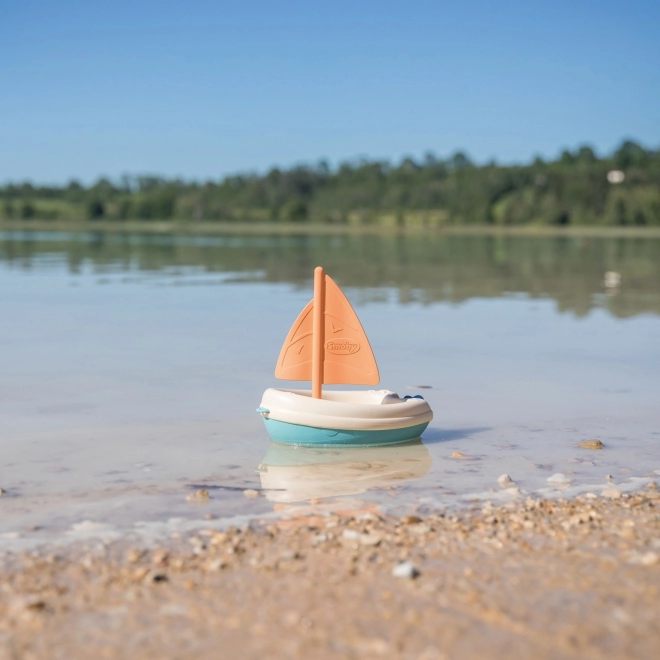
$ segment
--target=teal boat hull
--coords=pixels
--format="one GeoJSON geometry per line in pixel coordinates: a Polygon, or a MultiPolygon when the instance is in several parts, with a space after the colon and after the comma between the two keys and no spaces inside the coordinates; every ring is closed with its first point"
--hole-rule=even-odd
{"type": "Polygon", "coordinates": [[[429,422],[403,428],[380,430],[355,431],[339,429],[329,429],[293,424],[263,417],[268,434],[273,441],[284,444],[309,447],[350,446],[363,447],[395,444],[418,438],[428,426],[429,422]]]}

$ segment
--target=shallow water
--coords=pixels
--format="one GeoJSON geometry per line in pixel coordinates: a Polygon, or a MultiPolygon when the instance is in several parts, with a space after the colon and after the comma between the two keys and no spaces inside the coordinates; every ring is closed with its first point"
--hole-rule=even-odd
{"type": "Polygon", "coordinates": [[[150,527],[167,534],[212,514],[219,523],[274,514],[274,510],[311,498],[342,498],[373,501],[390,511],[449,505],[472,499],[517,497],[497,486],[497,477],[506,471],[523,493],[568,494],[613,483],[627,489],[660,469],[660,240],[487,237],[359,236],[150,237],[133,235],[0,232],[0,488],[0,531],[5,541],[107,533],[150,527]],[[421,442],[370,450],[309,450],[285,448],[270,443],[256,408],[265,387],[277,386],[273,367],[288,328],[311,296],[311,274],[321,263],[354,303],[379,362],[382,387],[405,393],[423,393],[436,415],[421,442]],[[212,496],[203,506],[186,502],[186,495],[204,486],[212,496]],[[606,445],[600,452],[577,448],[577,443],[595,437],[606,445]],[[559,471],[569,480],[561,489],[546,480],[559,471]],[[621,274],[620,286],[604,286],[607,271],[621,274]],[[259,498],[246,498],[243,489],[263,489],[259,498]]]}

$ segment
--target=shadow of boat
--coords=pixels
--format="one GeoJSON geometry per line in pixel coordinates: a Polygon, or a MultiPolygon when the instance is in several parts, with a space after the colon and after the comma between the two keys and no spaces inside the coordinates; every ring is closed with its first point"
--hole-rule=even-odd
{"type": "Polygon", "coordinates": [[[360,494],[368,490],[387,487],[424,477],[429,471],[432,461],[427,449],[419,438],[398,445],[358,448],[312,448],[291,446],[272,442],[258,468],[264,493],[270,501],[284,503],[301,501],[309,499],[360,494]]]}

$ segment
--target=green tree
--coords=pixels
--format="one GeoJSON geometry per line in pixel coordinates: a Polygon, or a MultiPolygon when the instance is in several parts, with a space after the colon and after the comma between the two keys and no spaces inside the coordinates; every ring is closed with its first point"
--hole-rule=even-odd
{"type": "Polygon", "coordinates": [[[648,155],[645,149],[640,145],[630,140],[625,140],[613,156],[614,163],[617,168],[624,169],[636,166],[642,166],[646,163],[648,155]]]}
{"type": "Polygon", "coordinates": [[[304,222],[307,218],[308,212],[308,208],[305,202],[301,199],[292,199],[285,204],[281,211],[280,216],[284,221],[293,222],[304,222]]]}
{"type": "Polygon", "coordinates": [[[98,199],[92,199],[88,204],[87,210],[87,214],[89,218],[94,219],[98,219],[102,218],[105,214],[105,208],[103,202],[98,199]]]}
{"type": "Polygon", "coordinates": [[[20,214],[22,219],[33,219],[36,215],[36,208],[29,202],[24,202],[21,207],[20,214]]]}

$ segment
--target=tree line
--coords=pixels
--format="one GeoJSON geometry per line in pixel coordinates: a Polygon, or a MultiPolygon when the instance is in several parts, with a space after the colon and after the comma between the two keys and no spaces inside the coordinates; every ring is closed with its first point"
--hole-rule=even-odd
{"type": "Polygon", "coordinates": [[[461,151],[444,160],[428,152],[421,160],[408,157],[395,164],[385,161],[360,159],[331,168],[326,161],[284,169],[274,168],[265,174],[238,174],[214,181],[194,182],[151,176],[125,176],[114,182],[105,177],[86,187],[74,180],[63,186],[39,186],[28,182],[8,184],[0,188],[0,218],[16,220],[145,221],[153,220],[247,222],[322,223],[330,224],[435,227],[448,224],[538,225],[615,225],[660,226],[660,150],[649,149],[632,141],[624,141],[613,153],[600,158],[589,145],[565,151],[555,160],[536,159],[524,165],[475,164],[461,151]]]}

